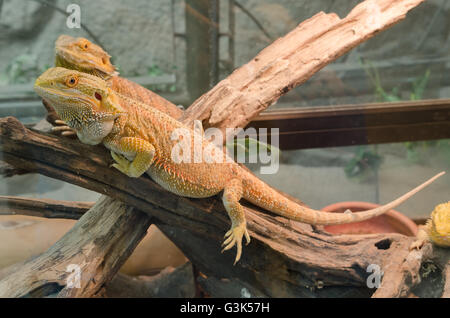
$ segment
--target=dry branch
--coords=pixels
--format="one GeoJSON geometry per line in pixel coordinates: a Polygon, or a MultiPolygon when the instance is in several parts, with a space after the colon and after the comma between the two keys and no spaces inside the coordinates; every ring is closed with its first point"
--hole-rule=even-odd
{"type": "Polygon", "coordinates": [[[391,262],[387,263],[385,267],[385,274],[381,285],[373,295],[374,298],[381,298],[406,297],[409,295],[411,287],[417,285],[421,280],[419,273],[422,263],[426,260],[430,259],[432,255],[432,244],[426,244],[422,249],[409,251],[408,248],[401,250],[391,262]]]}
{"type": "Polygon", "coordinates": [[[0,160],[0,176],[9,177],[13,177],[11,176],[25,174],[29,173],[29,171],[25,170],[17,169],[13,166],[5,162],[0,160]]]}
{"type": "Polygon", "coordinates": [[[0,282],[0,297],[38,297],[54,295],[61,297],[75,297],[80,296],[87,297],[96,296],[106,283],[110,281],[129,256],[145,234],[150,224],[148,216],[130,207],[125,206],[122,202],[105,197],[102,197],[76,224],[68,233],[44,253],[35,258],[20,264],[7,268],[0,275],[4,277],[0,282]],[[80,272],[79,288],[78,288],[76,276],[72,276],[74,270],[72,265],[79,266],[80,272]]]}
{"type": "Polygon", "coordinates": [[[14,214],[50,218],[55,218],[72,219],[77,220],[94,205],[94,203],[86,202],[81,202],[63,201],[47,199],[26,198],[11,196],[0,196],[0,215],[16,215],[14,214]]]}
{"type": "Polygon", "coordinates": [[[444,272],[445,282],[444,290],[442,296],[444,298],[450,298],[450,263],[448,262],[445,266],[444,272]]]}
{"type": "Polygon", "coordinates": [[[341,19],[334,13],[326,14],[322,12],[303,22],[292,31],[276,41],[262,51],[248,63],[236,70],[212,89],[200,97],[189,107],[181,118],[184,123],[191,124],[193,120],[201,120],[205,128],[214,127],[222,129],[246,126],[254,117],[274,103],[283,95],[295,87],[303,83],[319,70],[356,46],[403,19],[408,11],[420,4],[424,0],[366,0],[355,7],[345,18],[341,19]]]}
{"type": "Polygon", "coordinates": [[[177,268],[168,267],[155,276],[147,277],[142,276],[138,277],[131,277],[120,273],[109,283],[105,287],[105,297],[122,298],[131,298],[135,297],[142,298],[156,298],[160,297],[177,298],[193,298],[195,295],[195,285],[192,266],[189,262],[177,268]]]}

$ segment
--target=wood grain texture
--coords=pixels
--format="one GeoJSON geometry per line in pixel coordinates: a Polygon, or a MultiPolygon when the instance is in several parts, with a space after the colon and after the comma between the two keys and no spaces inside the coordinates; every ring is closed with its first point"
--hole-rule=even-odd
{"type": "Polygon", "coordinates": [[[118,273],[111,282],[105,285],[105,296],[113,298],[131,298],[135,297],[142,298],[193,298],[195,295],[195,286],[192,266],[189,262],[176,268],[168,267],[156,275],[150,277],[146,276],[134,277],[118,273]]]}
{"type": "Polygon", "coordinates": [[[37,257],[5,269],[0,272],[0,297],[42,297],[52,295],[59,297],[95,297],[105,284],[110,281],[126,260],[143,237],[150,225],[150,218],[146,215],[127,206],[119,201],[103,196],[87,213],[83,215],[73,228],[45,252],[37,257]],[[71,275],[73,265],[78,266],[80,270],[79,288],[72,288],[70,284],[76,282],[71,275]]]}
{"type": "Polygon", "coordinates": [[[63,201],[48,199],[27,198],[14,196],[0,196],[0,215],[14,215],[14,214],[48,218],[57,218],[77,220],[94,205],[94,203],[88,202],[81,202],[63,201]]]}

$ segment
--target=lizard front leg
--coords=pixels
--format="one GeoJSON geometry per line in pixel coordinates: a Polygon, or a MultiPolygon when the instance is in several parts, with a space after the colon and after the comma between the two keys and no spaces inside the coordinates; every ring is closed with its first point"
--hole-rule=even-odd
{"type": "Polygon", "coordinates": [[[221,246],[225,246],[222,251],[229,250],[236,244],[237,249],[237,253],[234,264],[238,262],[241,256],[242,250],[242,239],[244,234],[248,245],[250,241],[250,237],[247,230],[244,210],[242,206],[239,202],[242,196],[243,188],[241,180],[237,179],[233,179],[225,186],[222,199],[224,206],[232,222],[231,228],[225,235],[225,240],[221,246]]]}
{"type": "Polygon", "coordinates": [[[110,165],[130,177],[139,177],[148,170],[154,159],[155,147],[145,140],[134,137],[123,137],[116,143],[114,148],[118,150],[120,154],[112,150],[111,151],[111,155],[116,163],[110,165]],[[132,162],[127,159],[121,154],[131,155],[135,155],[135,156],[132,162]]]}

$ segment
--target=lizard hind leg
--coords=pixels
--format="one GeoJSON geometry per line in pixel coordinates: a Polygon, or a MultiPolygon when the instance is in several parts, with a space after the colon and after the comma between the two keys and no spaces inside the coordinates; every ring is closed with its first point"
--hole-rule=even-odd
{"type": "Polygon", "coordinates": [[[224,247],[222,251],[229,250],[236,244],[237,252],[234,264],[238,262],[242,253],[242,239],[244,235],[248,245],[250,242],[250,237],[247,230],[244,210],[242,206],[239,202],[242,196],[243,188],[241,180],[237,179],[232,179],[224,188],[222,200],[225,208],[231,220],[232,225],[229,231],[225,235],[225,239],[222,245],[224,247]]]}

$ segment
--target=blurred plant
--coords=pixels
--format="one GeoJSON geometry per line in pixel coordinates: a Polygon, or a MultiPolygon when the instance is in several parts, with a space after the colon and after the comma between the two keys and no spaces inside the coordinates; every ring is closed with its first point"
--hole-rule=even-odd
{"type": "MultiPolygon", "coordinates": [[[[176,84],[157,84],[153,85],[149,85],[149,89],[150,89],[157,92],[167,92],[167,91],[172,93],[176,91],[176,84]]],[[[158,65],[154,64],[153,65],[147,68],[147,75],[155,77],[164,75],[164,73],[158,65]]]]}
{"type": "MultiPolygon", "coordinates": [[[[356,149],[353,157],[344,169],[348,177],[359,177],[361,181],[366,180],[377,170],[382,162],[382,158],[377,152],[377,147],[361,146],[356,149]]],[[[374,67],[370,60],[364,60],[360,59],[360,63],[374,87],[374,92],[377,102],[395,102],[403,100],[401,88],[399,85],[392,88],[390,92],[386,91],[382,86],[378,69],[374,67]]],[[[407,142],[404,143],[407,154],[407,160],[410,162],[419,162],[421,159],[417,150],[419,148],[425,148],[438,145],[448,145],[448,141],[442,140],[443,141],[407,142]]],[[[418,100],[422,99],[424,92],[429,81],[430,71],[428,68],[423,75],[418,77],[413,80],[409,96],[409,100],[418,100]]],[[[450,153],[450,148],[448,152],[450,153]]]]}
{"type": "Polygon", "coordinates": [[[249,137],[243,138],[236,138],[226,143],[226,147],[230,153],[234,154],[236,160],[236,157],[239,152],[239,148],[243,150],[246,156],[252,156],[253,159],[260,151],[264,151],[268,153],[272,156],[280,158],[281,151],[278,147],[265,143],[253,138],[249,137]],[[250,153],[250,149],[255,149],[257,154],[250,153]]]}
{"type": "Polygon", "coordinates": [[[362,182],[372,178],[376,176],[377,171],[383,161],[383,158],[377,152],[376,146],[357,146],[353,157],[345,167],[344,170],[348,178],[355,178],[362,182]]]}
{"type": "Polygon", "coordinates": [[[24,53],[14,58],[7,66],[5,72],[1,76],[0,81],[2,85],[12,84],[29,83],[34,81],[36,77],[37,77],[48,68],[51,66],[45,65],[42,67],[39,66],[37,60],[37,56],[29,53],[24,53]]]}
{"type": "MultiPolygon", "coordinates": [[[[450,163],[450,139],[445,139],[443,140],[408,142],[404,142],[406,150],[406,157],[409,163],[428,162],[429,158],[429,150],[434,147],[439,155],[443,155],[450,163]]],[[[359,60],[366,73],[373,85],[375,90],[376,100],[379,102],[394,102],[403,100],[399,85],[393,88],[390,93],[386,92],[382,87],[378,70],[372,65],[371,61],[365,60],[366,61],[359,60]]],[[[419,100],[423,99],[424,92],[428,84],[431,72],[428,68],[421,77],[420,76],[414,79],[411,86],[409,96],[409,100],[419,100]]]]}
{"type": "MultiPolygon", "coordinates": [[[[381,102],[395,102],[403,100],[400,92],[400,87],[398,86],[393,87],[390,93],[386,92],[383,88],[381,84],[379,73],[377,68],[372,65],[371,61],[365,60],[360,60],[360,62],[375,89],[376,101],[381,102]]],[[[423,94],[426,87],[428,83],[431,70],[427,69],[423,76],[417,78],[413,81],[409,100],[418,100],[422,99],[423,94]]]]}

